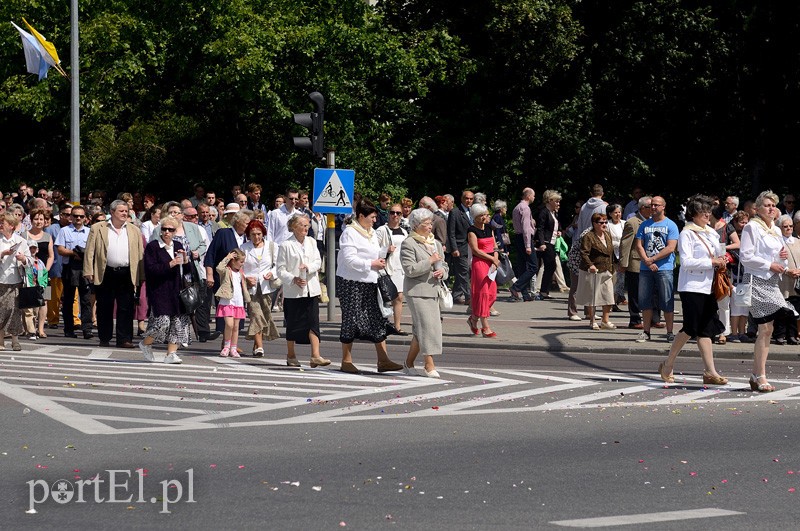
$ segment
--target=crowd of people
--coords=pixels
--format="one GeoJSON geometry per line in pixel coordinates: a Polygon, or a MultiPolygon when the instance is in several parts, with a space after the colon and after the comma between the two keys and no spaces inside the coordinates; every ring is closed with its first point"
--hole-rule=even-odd
{"type": "Polygon", "coordinates": [[[569,220],[560,211],[562,196],[557,190],[544,190],[542,203],[534,210],[535,190],[526,186],[508,218],[508,203],[500,199],[488,206],[486,194],[464,189],[458,201],[450,194],[413,200],[381,194],[374,203],[356,194],[351,215],[336,217],[336,263],[325,264],[325,218],[310,209],[308,192],[292,188],[264,203],[261,185],[233,186],[227,198],[196,184],[190,197],[175,201],[140,193],[119,193],[111,203],[103,191],[94,192],[78,205],[67,202],[60,191],[33,190],[22,182],[16,193],[3,194],[0,204],[0,328],[13,349],[20,349],[19,337],[35,340],[62,325],[64,337],[92,339],[96,329],[100,347],[138,348],[147,361],[155,361],[154,345],[166,345],[164,363],[182,363],[178,351],[196,341],[220,340],[220,356],[241,357],[240,332],[252,345],[252,356],[264,356],[264,343],[281,337],[272,315],[276,310],[284,313],[287,366],[300,367],[295,345],[310,345],[310,367],[331,365],[320,351],[319,304],[328,298],[322,276],[333,273],[341,309],[341,371],[359,373],[351,358],[354,340],[375,344],[378,372],[398,371],[438,378],[435,360],[442,352],[441,308],[449,290],[454,304],[467,306],[469,334],[489,339],[497,337],[490,324],[500,284],[507,283],[511,301],[552,301],[551,289],[569,293],[566,319],[587,322],[590,330],[616,330],[609,316],[627,304],[628,328],[640,330],[636,342],[654,341],[653,329],[663,329],[671,351],[657,370],[664,381],[672,382],[675,361],[689,339],[695,338],[704,364],[703,382],[712,386],[728,383],[714,366],[713,345],[732,341],[755,344],[751,388],[762,393],[774,390],[765,375],[770,342],[797,345],[800,302],[800,244],[796,236],[800,213],[794,214],[794,196],[764,192],[741,206],[738,197],[691,196],[668,218],[665,198],[635,188],[626,204],[605,201],[603,186],[593,185],[589,199],[577,202],[569,220]],[[411,335],[411,345],[403,364],[390,360],[385,341],[390,334],[411,335]],[[718,297],[713,288],[720,272],[733,282],[733,293],[718,297]],[[21,297],[38,286],[44,302],[38,306],[20,305],[21,297]],[[675,333],[675,292],[683,307],[682,327],[675,333]],[[405,306],[412,317],[410,332],[401,326],[405,306]],[[421,374],[413,367],[420,354],[425,362],[421,374]],[[390,300],[385,298],[386,283],[394,286],[390,300]],[[509,255],[513,255],[513,271],[508,270],[509,255]]]}

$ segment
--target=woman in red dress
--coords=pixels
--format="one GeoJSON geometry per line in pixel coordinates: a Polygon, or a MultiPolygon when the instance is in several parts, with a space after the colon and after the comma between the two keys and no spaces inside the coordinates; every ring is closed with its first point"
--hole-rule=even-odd
{"type": "Polygon", "coordinates": [[[490,217],[487,207],[482,204],[476,203],[469,209],[474,224],[468,228],[468,244],[472,254],[471,275],[471,295],[472,313],[468,320],[469,327],[474,335],[478,335],[479,331],[477,327],[479,318],[481,323],[480,333],[485,337],[492,338],[497,335],[489,326],[490,310],[496,299],[497,287],[494,276],[500,263],[493,231],[489,223],[490,217]]]}

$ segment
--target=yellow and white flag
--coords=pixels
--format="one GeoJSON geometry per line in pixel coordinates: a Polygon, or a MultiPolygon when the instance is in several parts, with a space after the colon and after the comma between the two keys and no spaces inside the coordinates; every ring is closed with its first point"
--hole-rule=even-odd
{"type": "Polygon", "coordinates": [[[31,30],[32,34],[24,30],[12,21],[11,23],[18,31],[21,37],[25,55],[27,71],[34,74],[38,74],[40,80],[47,77],[47,72],[51,66],[57,69],[60,73],[66,77],[66,74],[60,65],[60,60],[54,45],[38,32],[23,18],[24,24],[31,30]]]}

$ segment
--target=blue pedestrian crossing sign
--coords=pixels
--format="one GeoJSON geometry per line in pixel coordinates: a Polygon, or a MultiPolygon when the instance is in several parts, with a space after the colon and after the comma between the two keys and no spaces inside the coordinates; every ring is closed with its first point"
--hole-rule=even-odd
{"type": "Polygon", "coordinates": [[[314,172],[314,178],[313,195],[314,199],[312,208],[315,212],[335,214],[351,214],[353,210],[352,199],[354,191],[354,184],[355,174],[354,170],[344,169],[332,169],[316,168],[314,172]]]}

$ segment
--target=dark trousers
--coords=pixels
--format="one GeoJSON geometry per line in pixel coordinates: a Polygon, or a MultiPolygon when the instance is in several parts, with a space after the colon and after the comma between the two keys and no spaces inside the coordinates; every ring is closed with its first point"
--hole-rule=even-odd
{"type": "MultiPolygon", "coordinates": [[[[532,251],[530,254],[527,254],[523,235],[515,234],[514,241],[517,252],[518,269],[516,270],[517,276],[517,281],[513,284],[512,288],[516,291],[526,294],[530,294],[530,288],[531,280],[538,270],[538,266],[537,253],[532,251]]],[[[531,249],[534,249],[532,240],[529,244],[531,249]]]]}
{"type": "Polygon", "coordinates": [[[466,250],[457,257],[453,256],[451,258],[452,262],[449,274],[454,277],[452,292],[454,300],[463,298],[466,302],[471,299],[471,290],[469,260],[466,250]]]}
{"type": "MultiPolygon", "coordinates": [[[[774,321],[773,339],[783,339],[787,340],[797,338],[798,329],[797,326],[797,318],[791,315],[779,318],[774,321]]],[[[800,297],[796,296],[792,296],[787,300],[800,314],[800,297]]]]}
{"type": "Polygon", "coordinates": [[[540,293],[544,295],[548,295],[551,287],[552,281],[556,268],[556,255],[554,245],[545,242],[545,250],[536,252],[539,263],[543,269],[541,281],[540,293]]]}
{"type": "Polygon", "coordinates": [[[106,267],[102,283],[95,286],[95,290],[97,310],[97,317],[98,337],[101,342],[110,342],[114,329],[114,305],[116,302],[116,344],[131,342],[133,337],[134,297],[135,289],[132,282],[129,266],[116,268],[106,267]]]}
{"type": "Polygon", "coordinates": [[[72,271],[66,266],[62,275],[63,288],[62,303],[62,317],[64,324],[64,331],[65,335],[74,334],[74,329],[73,302],[77,290],[79,302],[82,331],[86,334],[91,333],[92,329],[91,291],[90,286],[82,277],[82,270],[72,271]]]}

